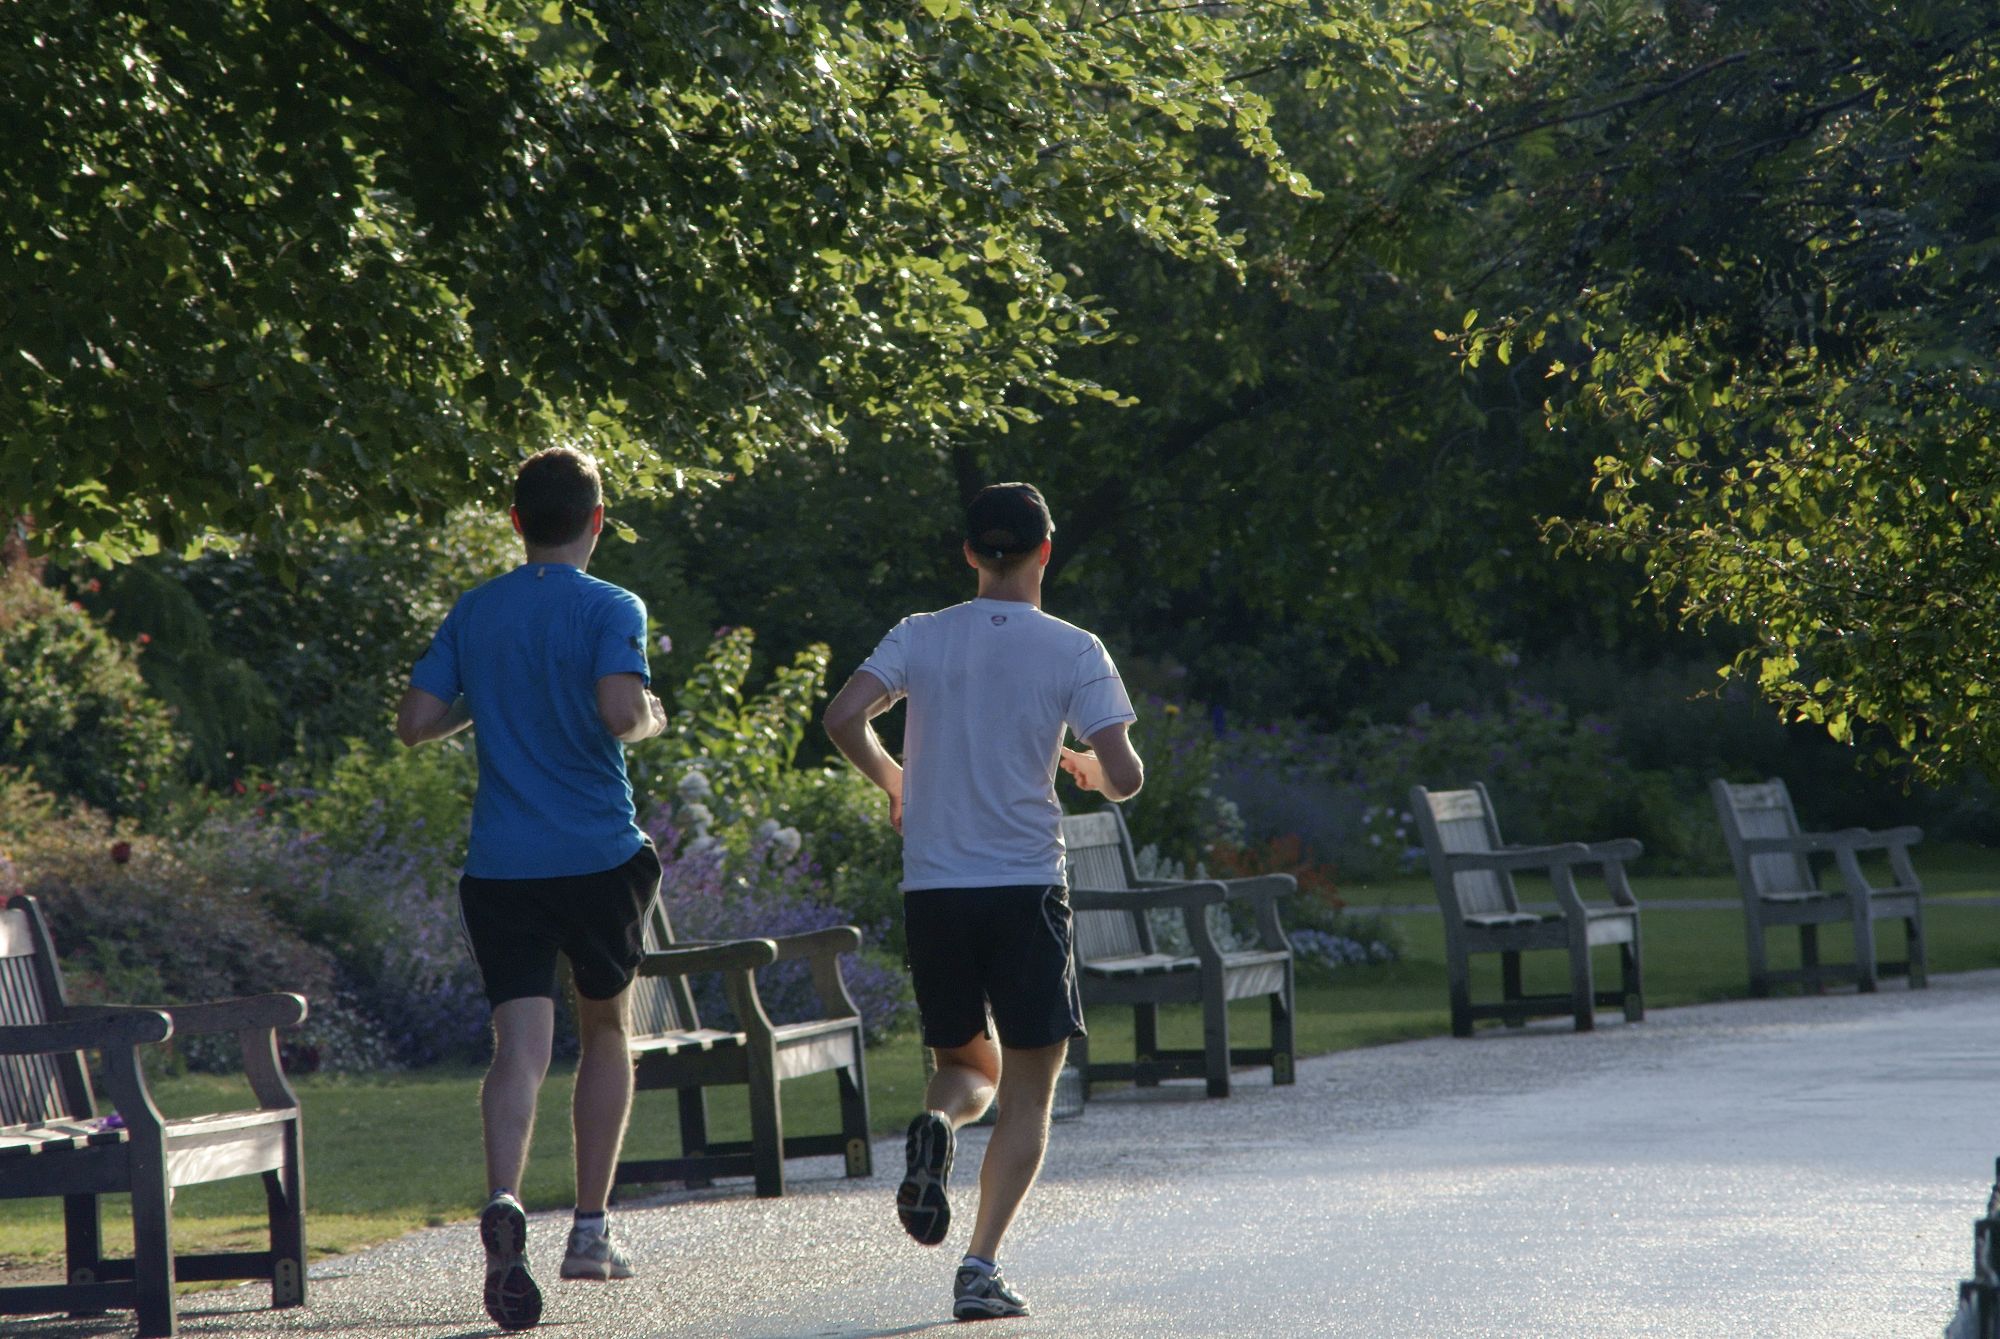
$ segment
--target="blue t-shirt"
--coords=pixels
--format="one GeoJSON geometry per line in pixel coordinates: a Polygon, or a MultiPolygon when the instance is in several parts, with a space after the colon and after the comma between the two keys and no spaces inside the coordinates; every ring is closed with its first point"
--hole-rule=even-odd
{"type": "Polygon", "coordinates": [[[512,879],[584,874],[615,868],[631,858],[642,844],[622,744],[606,729],[597,710],[596,683],[607,675],[631,672],[650,683],[645,644],[646,610],[638,596],[562,563],[531,563],[469,591],[458,600],[411,673],[411,684],[448,703],[464,695],[473,721],[479,776],[465,870],[474,877],[512,879]]]}

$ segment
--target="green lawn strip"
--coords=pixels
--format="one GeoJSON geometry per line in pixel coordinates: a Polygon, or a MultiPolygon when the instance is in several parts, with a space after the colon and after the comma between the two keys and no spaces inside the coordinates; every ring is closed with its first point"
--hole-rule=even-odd
{"type": "MultiPolygon", "coordinates": [[[[477,1070],[441,1068],[373,1077],[307,1076],[294,1080],[305,1108],[310,1243],[315,1256],[348,1252],[417,1228],[469,1218],[482,1197],[477,1070]]],[[[1350,970],[1301,986],[1297,1035],[1300,1054],[1322,1054],[1447,1031],[1441,920],[1433,916],[1398,916],[1395,922],[1407,955],[1395,964],[1350,970]]],[[[1740,912],[1662,908],[1644,919],[1647,1004],[1658,1007],[1740,998],[1747,992],[1747,969],[1740,912]]],[[[175,1207],[177,1239],[184,1249],[252,1249],[262,1236],[262,1191],[255,1178],[180,1191],[175,1207]]],[[[559,1065],[544,1089],[524,1199],[533,1210],[565,1207],[573,1201],[568,1116],[572,1071],[559,1065]]],[[[2000,907],[1956,904],[1948,896],[1926,910],[1934,973],[2000,967],[2000,907]]],[[[907,1033],[868,1052],[872,1125],[881,1133],[898,1132],[919,1104],[923,1077],[920,1046],[907,1033]]],[[[0,1263],[9,1274],[58,1262],[62,1238],[59,1201],[43,1200],[0,1204],[0,1263]]],[[[157,1081],[156,1101],[170,1115],[249,1104],[247,1088],[225,1077],[188,1076],[157,1081]]],[[[836,1081],[827,1074],[789,1083],[784,1091],[786,1128],[795,1133],[837,1128],[836,1081]]],[[[626,1148],[635,1157],[676,1153],[677,1121],[672,1094],[648,1093],[639,1096],[626,1148]]],[[[1092,1018],[1093,1052],[1100,1060],[1130,1057],[1133,1042],[1129,1011],[1105,1010],[1092,1018]]],[[[719,1090],[709,1096],[713,1138],[746,1138],[748,1110],[740,1091],[719,1090]]],[[[1567,967],[1563,953],[1527,954],[1523,982],[1530,992],[1565,992],[1567,967]]],[[[1232,1010],[1232,1029],[1238,1045],[1261,1046],[1269,1037],[1265,1003],[1245,1000],[1232,1010]]],[[[1162,1011],[1162,1045],[1199,1045],[1199,1011],[1189,1006],[1162,1011]]],[[[108,1202],[104,1235],[115,1253],[130,1239],[129,1220],[117,1200],[108,1202]]],[[[1498,998],[1498,960],[1484,956],[1474,963],[1477,998],[1498,998]]],[[[1822,929],[1822,958],[1839,962],[1849,947],[1844,929],[1822,929]]],[[[1699,880],[1659,880],[1654,895],[1668,901],[1703,895],[1686,891],[1699,880]]],[[[1774,966],[1797,965],[1796,934],[1774,937],[1774,966]]],[[[1879,926],[1886,958],[1903,955],[1900,926],[1879,926]]],[[[1598,950],[1600,980],[1616,979],[1612,950],[1598,950]]],[[[1991,873],[1952,892],[2000,891],[1991,873]]],[[[831,1162],[815,1165],[814,1175],[833,1175],[831,1162]]]]}
{"type": "MultiPolygon", "coordinates": [[[[1928,896],[2000,896],[2000,850],[1962,844],[1919,845],[1912,849],[1912,859],[1928,896]]],[[[1359,913],[1402,907],[1436,908],[1436,896],[1430,875],[1421,869],[1409,875],[1341,886],[1340,895],[1350,910],[1359,913]]],[[[1627,873],[1641,908],[1653,901],[1738,900],[1741,893],[1732,874],[1655,877],[1643,873],[1643,864],[1627,873]]],[[[1524,902],[1553,903],[1554,896],[1545,877],[1519,875],[1516,888],[1524,902]]],[[[1864,877],[1883,887],[1894,882],[1886,858],[1877,853],[1860,858],[1864,877]]],[[[1593,870],[1581,869],[1577,883],[1586,900],[1607,900],[1603,886],[1593,870]]],[[[1830,861],[1823,858],[1814,863],[1826,888],[1839,888],[1839,881],[1830,861]]]]}

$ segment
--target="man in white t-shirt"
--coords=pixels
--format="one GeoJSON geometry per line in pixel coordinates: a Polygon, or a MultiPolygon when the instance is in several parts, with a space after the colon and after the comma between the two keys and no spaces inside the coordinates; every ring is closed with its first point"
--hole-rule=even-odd
{"type": "Polygon", "coordinates": [[[827,708],[824,726],[842,754],[888,795],[890,821],[904,837],[905,938],[925,1040],[937,1059],[924,1110],[909,1126],[906,1176],[897,1193],[898,1218],[922,1245],[939,1244],[950,1226],[947,1186],[958,1128],[981,1117],[998,1095],[999,1113],[981,1168],[979,1207],[968,1250],[955,1275],[954,1315],[961,1319],[1022,1315],[1029,1309],[996,1270],[997,1247],[1042,1166],[1054,1087],[1071,1038],[1083,1035],[1054,776],[1058,764],[1083,788],[1120,801],[1139,791],[1144,770],[1126,732],[1135,715],[1112,660],[1097,637],[1040,611],[1041,587],[1054,529],[1041,493],[1030,484],[1008,483],[983,488],[968,508],[964,555],[979,577],[977,599],[905,619],[887,635],[827,708]],[[871,719],[907,698],[903,766],[882,749],[871,719]],[[1090,746],[1088,753],[1063,746],[1065,728],[1090,746]]]}

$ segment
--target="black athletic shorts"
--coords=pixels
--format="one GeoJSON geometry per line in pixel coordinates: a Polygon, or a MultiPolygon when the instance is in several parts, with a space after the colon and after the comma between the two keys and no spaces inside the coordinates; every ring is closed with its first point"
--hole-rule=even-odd
{"type": "Polygon", "coordinates": [[[1072,952],[1072,915],[1065,887],[1031,886],[921,889],[904,894],[907,953],[926,1046],[952,1048],[988,1033],[988,1014],[1003,1046],[1024,1049],[1039,1048],[1086,1035],[1072,952]]]}
{"type": "Polygon", "coordinates": [[[460,878],[461,919],[490,1003],[495,1006],[520,997],[557,997],[557,953],[568,956],[577,993],[592,1000],[612,999],[630,984],[641,955],[644,920],[659,887],[662,870],[656,851],[648,841],[622,866],[588,874],[524,879],[460,878]]]}

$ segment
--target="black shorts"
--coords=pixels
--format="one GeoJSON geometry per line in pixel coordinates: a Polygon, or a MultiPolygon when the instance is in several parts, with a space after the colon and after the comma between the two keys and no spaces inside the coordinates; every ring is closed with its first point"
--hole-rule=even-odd
{"type": "Polygon", "coordinates": [[[1072,951],[1072,916],[1065,887],[1031,886],[908,890],[904,895],[907,953],[926,1046],[954,1048],[987,1034],[989,1013],[1002,1045],[1022,1049],[1040,1048],[1086,1035],[1072,951]]]}
{"type": "Polygon", "coordinates": [[[611,999],[629,986],[642,954],[643,923],[661,882],[661,863],[650,841],[621,866],[588,874],[526,879],[494,879],[464,875],[460,882],[461,919],[490,1003],[495,1006],[520,997],[557,997],[557,953],[568,956],[577,993],[591,1000],[611,999]]]}

